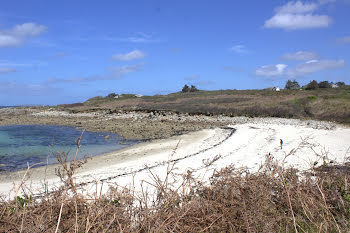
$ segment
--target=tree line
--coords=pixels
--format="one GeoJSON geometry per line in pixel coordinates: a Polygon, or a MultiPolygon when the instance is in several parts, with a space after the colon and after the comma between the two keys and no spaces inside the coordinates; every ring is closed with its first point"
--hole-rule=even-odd
{"type": "MultiPolygon", "coordinates": [[[[307,90],[312,90],[320,88],[330,88],[346,86],[344,82],[337,82],[335,83],[326,81],[322,81],[318,83],[316,80],[313,80],[303,87],[303,88],[307,90]]],[[[288,80],[285,85],[285,89],[291,89],[289,90],[295,89],[299,89],[301,88],[299,84],[296,80],[288,80]]]]}
{"type": "Polygon", "coordinates": [[[189,87],[188,85],[184,85],[184,87],[182,89],[182,93],[194,92],[199,91],[194,85],[192,85],[189,87]]]}

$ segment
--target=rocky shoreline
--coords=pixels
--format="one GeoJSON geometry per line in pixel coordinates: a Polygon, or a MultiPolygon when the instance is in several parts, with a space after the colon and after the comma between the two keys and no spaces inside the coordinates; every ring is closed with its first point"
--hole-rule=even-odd
{"type": "Polygon", "coordinates": [[[99,111],[87,113],[71,113],[64,111],[58,111],[54,109],[26,108],[5,108],[0,110],[0,125],[46,124],[70,126],[81,128],[91,131],[102,131],[106,132],[117,133],[126,139],[151,140],[156,139],[169,138],[169,137],[203,129],[207,129],[225,126],[229,124],[233,125],[238,124],[250,123],[263,124],[277,124],[301,126],[317,129],[334,129],[337,124],[330,122],[325,122],[310,120],[289,119],[279,118],[258,118],[238,117],[218,116],[192,115],[169,112],[153,111],[149,112],[99,111]]]}

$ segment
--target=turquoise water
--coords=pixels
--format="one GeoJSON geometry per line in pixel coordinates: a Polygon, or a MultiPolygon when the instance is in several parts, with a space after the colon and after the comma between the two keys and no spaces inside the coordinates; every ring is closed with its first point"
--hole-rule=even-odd
{"type": "MultiPolygon", "coordinates": [[[[10,126],[0,126],[0,170],[13,171],[23,169],[27,167],[27,162],[31,165],[38,163],[42,163],[39,166],[56,163],[58,162],[52,153],[62,151],[69,152],[69,158],[70,160],[74,159],[76,148],[75,140],[81,135],[82,131],[73,127],[46,125],[12,125],[10,126]]],[[[117,150],[136,144],[139,141],[133,140],[124,140],[117,134],[101,132],[93,132],[85,131],[82,138],[78,158],[80,159],[86,156],[92,156],[117,150]],[[104,138],[109,135],[109,139],[104,138]]]]}

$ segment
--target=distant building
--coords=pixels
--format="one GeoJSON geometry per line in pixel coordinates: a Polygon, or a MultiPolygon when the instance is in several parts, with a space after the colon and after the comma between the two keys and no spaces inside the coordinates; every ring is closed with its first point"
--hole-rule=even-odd
{"type": "Polygon", "coordinates": [[[118,99],[120,96],[117,94],[117,95],[113,97],[116,99],[118,99]]]}
{"type": "Polygon", "coordinates": [[[137,94],[134,96],[139,98],[143,96],[144,95],[138,94],[137,94]]]}
{"type": "Polygon", "coordinates": [[[338,88],[338,85],[333,83],[331,84],[331,88],[338,88]]]}
{"type": "Polygon", "coordinates": [[[280,91],[280,88],[278,87],[269,87],[264,89],[265,90],[276,91],[280,91]]]}

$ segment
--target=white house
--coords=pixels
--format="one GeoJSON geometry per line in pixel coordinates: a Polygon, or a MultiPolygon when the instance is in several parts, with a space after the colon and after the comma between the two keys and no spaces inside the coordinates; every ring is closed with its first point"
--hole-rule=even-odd
{"type": "Polygon", "coordinates": [[[331,85],[332,88],[338,88],[338,85],[333,83],[331,85]]]}
{"type": "Polygon", "coordinates": [[[280,88],[278,87],[269,87],[264,89],[265,90],[276,91],[280,91],[280,88]]]}

